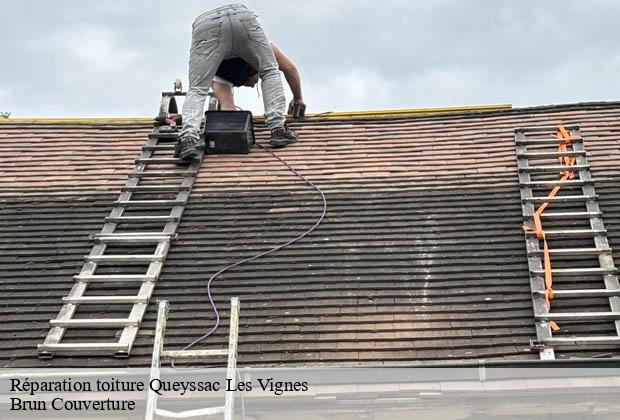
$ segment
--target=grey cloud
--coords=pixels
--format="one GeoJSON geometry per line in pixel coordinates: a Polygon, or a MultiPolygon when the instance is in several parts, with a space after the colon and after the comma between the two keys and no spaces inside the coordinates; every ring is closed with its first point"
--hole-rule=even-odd
{"type": "MultiPolygon", "coordinates": [[[[620,3],[613,1],[454,0],[426,1],[280,0],[245,2],[259,15],[269,37],[297,63],[302,74],[305,98],[311,111],[420,107],[509,102],[519,106],[594,100],[612,100],[620,98],[620,55],[618,51],[620,3]]],[[[14,116],[146,116],[154,114],[160,92],[178,76],[186,80],[191,23],[197,14],[223,3],[191,0],[179,2],[129,0],[121,2],[82,1],[0,1],[4,23],[0,29],[4,43],[0,73],[0,110],[12,111],[14,116]]],[[[262,105],[254,90],[237,90],[239,104],[262,113],[262,105]]]]}

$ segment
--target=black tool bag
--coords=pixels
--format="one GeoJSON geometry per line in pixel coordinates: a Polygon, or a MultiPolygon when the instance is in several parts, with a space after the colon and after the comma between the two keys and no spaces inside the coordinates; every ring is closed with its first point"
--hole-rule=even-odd
{"type": "Polygon", "coordinates": [[[205,113],[206,121],[204,132],[205,146],[206,153],[215,154],[247,154],[255,141],[253,126],[253,118],[251,112],[247,111],[208,111],[205,113]]]}

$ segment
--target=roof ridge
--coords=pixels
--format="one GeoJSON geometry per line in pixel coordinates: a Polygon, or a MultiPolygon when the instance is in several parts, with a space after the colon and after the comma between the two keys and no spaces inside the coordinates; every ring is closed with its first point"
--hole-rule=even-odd
{"type": "MultiPolygon", "coordinates": [[[[504,112],[516,113],[541,111],[558,109],[558,110],[574,108],[593,107],[612,107],[620,105],[620,101],[594,101],[590,102],[580,102],[561,104],[540,105],[524,107],[514,107],[510,104],[497,104],[439,107],[391,109],[358,111],[333,112],[331,111],[306,115],[304,122],[332,120],[359,120],[386,119],[419,116],[423,117],[465,114],[470,114],[504,112]]],[[[75,124],[152,124],[154,119],[150,117],[80,117],[58,118],[34,117],[32,118],[0,118],[0,124],[64,124],[68,123],[75,124]]],[[[264,116],[255,116],[254,121],[264,121],[264,116]]]]}
{"type": "MultiPolygon", "coordinates": [[[[413,108],[355,111],[332,112],[332,111],[305,115],[307,119],[317,118],[326,119],[333,119],[387,117],[407,116],[417,114],[426,114],[449,113],[479,111],[493,111],[513,108],[511,104],[493,104],[489,105],[477,105],[423,108],[413,108]]],[[[37,117],[27,118],[12,118],[0,119],[0,123],[80,123],[84,124],[103,123],[153,123],[153,117],[80,117],[58,118],[37,117]]],[[[255,119],[260,120],[265,118],[262,116],[256,116],[255,119]]]]}

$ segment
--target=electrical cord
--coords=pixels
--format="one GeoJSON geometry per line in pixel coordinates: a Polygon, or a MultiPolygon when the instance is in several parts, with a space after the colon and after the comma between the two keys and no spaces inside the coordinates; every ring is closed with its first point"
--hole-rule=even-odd
{"type": "MultiPolygon", "coordinates": [[[[209,337],[217,330],[220,324],[220,314],[212,296],[211,287],[213,281],[222,274],[232,269],[245,263],[250,262],[267,255],[287,247],[296,242],[306,237],[318,227],[324,219],[327,209],[327,202],[326,197],[322,190],[311,181],[301,174],[291,165],[285,160],[273,152],[272,149],[256,142],[256,144],[259,148],[269,153],[287,167],[291,172],[310,186],[320,194],[323,206],[321,215],[311,227],[301,234],[285,243],[253,256],[229,265],[221,269],[211,276],[207,283],[207,291],[209,302],[214,312],[216,319],[212,328],[206,333],[185,346],[182,350],[187,350],[209,337]]],[[[242,419],[246,419],[245,399],[242,392],[241,397],[242,419]]],[[[175,358],[171,362],[171,368],[178,369],[175,364],[175,358]]],[[[238,369],[235,369],[236,376],[240,380],[240,375],[238,369]]]]}
{"type": "MultiPolygon", "coordinates": [[[[214,312],[216,319],[212,328],[206,333],[185,346],[182,350],[187,350],[209,337],[217,330],[220,324],[220,315],[217,307],[214,301],[211,290],[211,285],[216,278],[226,272],[234,268],[285,248],[306,237],[318,227],[324,219],[327,209],[327,202],[326,197],[322,190],[311,181],[301,174],[291,165],[285,160],[279,156],[270,148],[258,143],[255,143],[259,148],[269,153],[283,164],[294,174],[319,193],[321,197],[323,206],[322,213],[315,223],[311,227],[301,234],[287,242],[248,258],[239,261],[229,265],[221,269],[211,276],[207,283],[207,291],[209,302],[214,312]]],[[[176,369],[175,360],[172,360],[171,366],[176,369]]]]}

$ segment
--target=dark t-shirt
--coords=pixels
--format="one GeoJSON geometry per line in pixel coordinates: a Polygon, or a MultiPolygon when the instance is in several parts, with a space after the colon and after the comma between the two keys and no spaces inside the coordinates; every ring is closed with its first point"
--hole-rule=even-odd
{"type": "Polygon", "coordinates": [[[234,58],[232,59],[224,60],[217,69],[216,75],[231,82],[235,86],[242,86],[248,78],[257,74],[257,70],[256,70],[244,60],[241,58],[234,58]]]}

